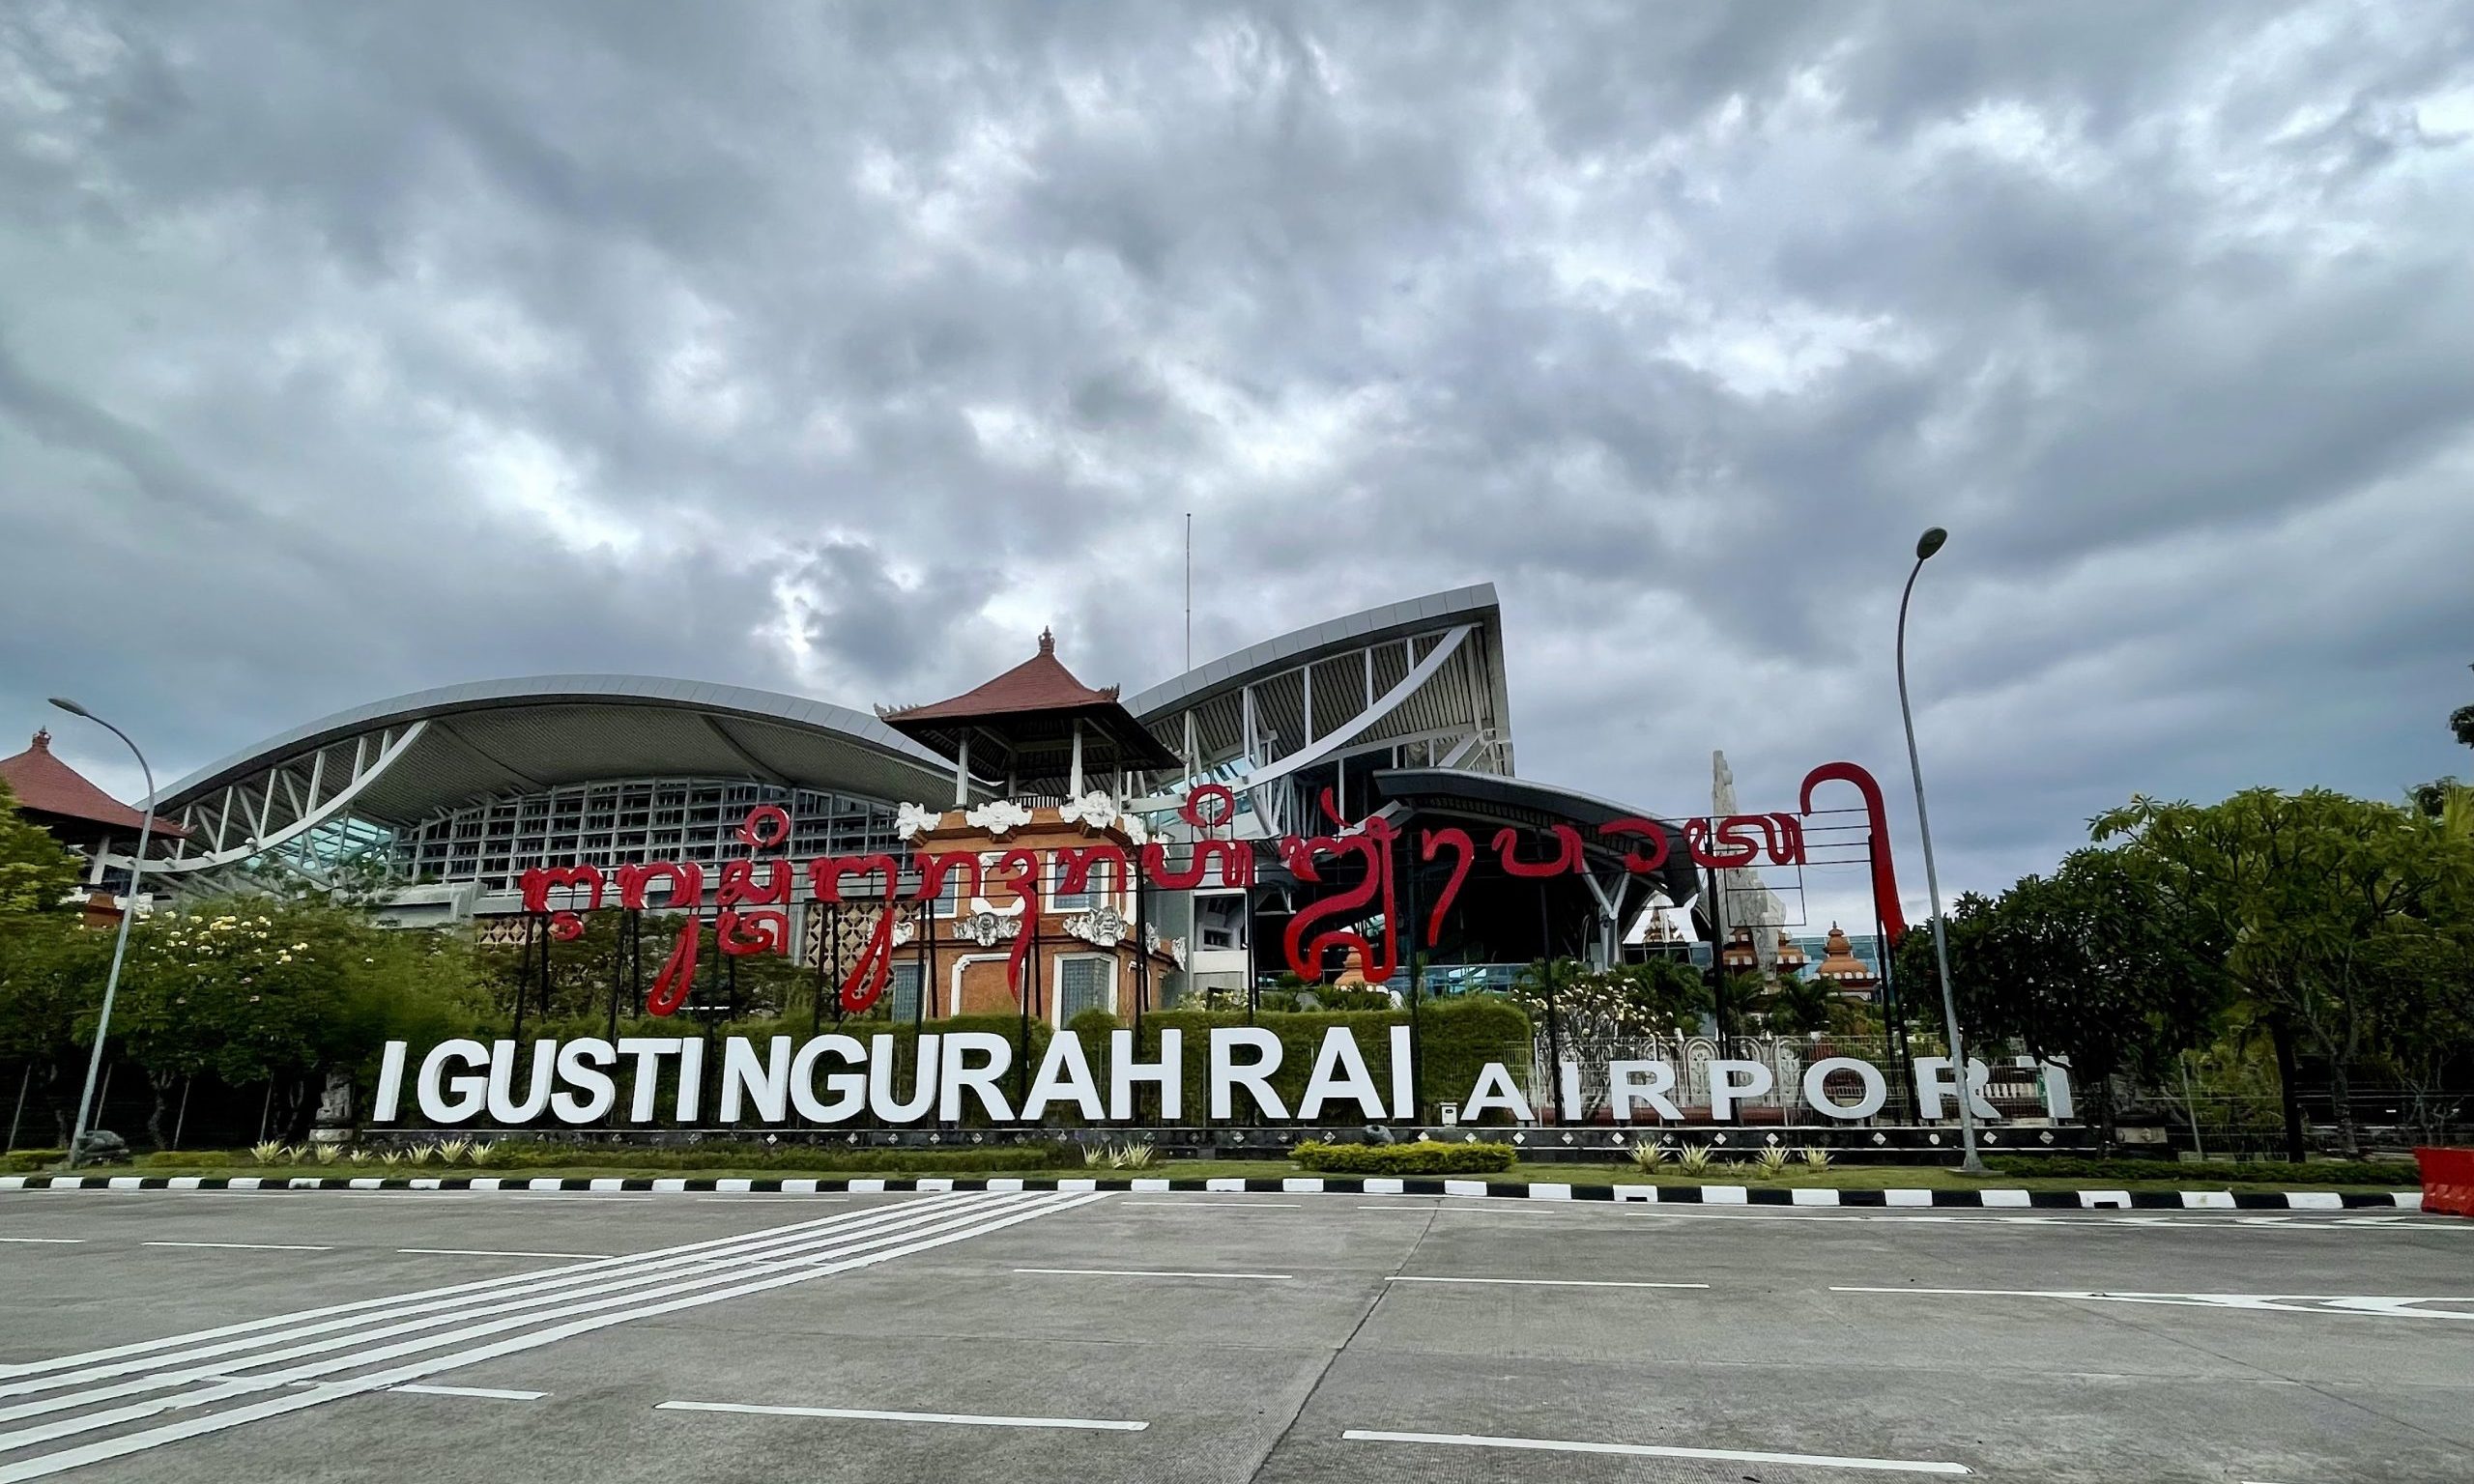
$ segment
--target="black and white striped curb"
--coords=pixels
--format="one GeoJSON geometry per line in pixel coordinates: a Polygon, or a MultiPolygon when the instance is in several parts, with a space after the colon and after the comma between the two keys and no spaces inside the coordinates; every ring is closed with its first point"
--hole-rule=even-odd
{"type": "Polygon", "coordinates": [[[1545,1182],[1496,1184],[1477,1180],[1365,1177],[1216,1178],[762,1178],[280,1177],[0,1176],[0,1191],[46,1189],[158,1190],[464,1190],[478,1191],[780,1193],[790,1194],[978,1191],[1302,1193],[1468,1197],[1645,1204],[1884,1208],[2317,1211],[2421,1209],[2420,1190],[2372,1192],[2193,1190],[2175,1191],[1879,1188],[1875,1189],[1785,1188],[1725,1184],[1576,1184],[1545,1182]]]}

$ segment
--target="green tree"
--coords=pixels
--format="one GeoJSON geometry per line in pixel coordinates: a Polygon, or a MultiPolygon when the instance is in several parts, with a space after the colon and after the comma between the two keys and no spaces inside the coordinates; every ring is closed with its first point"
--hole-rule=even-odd
{"type": "MultiPolygon", "coordinates": [[[[1952,989],[1971,1040],[2016,1043],[2033,1057],[2065,1060],[2087,1092],[2108,1137],[2114,1120],[2113,1081],[2121,1074],[2162,1076],[2176,1055],[2205,1042],[2228,999],[2220,947],[2205,923],[2166,889],[2166,874],[2138,856],[2116,850],[2084,849],[2067,856],[2053,876],[2026,876],[1996,899],[1970,893],[1959,899],[1948,923],[1952,989]]],[[[1929,930],[1902,943],[1900,972],[1937,984],[1929,930]]]]}
{"type": "MultiPolygon", "coordinates": [[[[2376,1050],[2380,1025],[2396,1019],[2397,962],[2408,954],[2409,940],[2433,932],[2432,911],[2464,899],[2474,849],[2411,810],[2316,788],[2290,795],[2259,787],[2205,807],[2139,798],[2092,822],[2097,840],[2122,839],[2124,859],[2155,872],[2159,890],[2189,912],[2220,953],[2223,970],[2272,1034],[2326,1061],[2340,1143],[2347,1154],[2361,1146],[2352,1102],[2353,1076],[2367,1054],[2376,1050]]],[[[2290,1054],[2280,1054],[2287,1076],[2288,1143],[2298,1142],[2290,1054]]]]}
{"type": "Polygon", "coordinates": [[[2375,1060],[2405,1091],[2412,1107],[2412,1123],[2420,1139],[2435,1145],[2448,1137],[2465,1095],[2460,1071],[2474,1061],[2474,936],[2461,922],[2444,930],[2386,936],[2369,956],[2364,974],[2377,985],[2376,1020],[2373,1035],[2375,1060]]]}
{"type": "Polygon", "coordinates": [[[1764,1018],[1765,1028],[1774,1034],[1806,1034],[1828,1031],[1832,1023],[1830,1007],[1833,997],[1827,985],[1817,981],[1791,975],[1780,975],[1774,983],[1764,1018]]]}
{"type": "Polygon", "coordinates": [[[1765,1026],[1775,1000],[1776,986],[1771,981],[1757,973],[1745,971],[1719,974],[1712,987],[1711,1006],[1715,1022],[1732,1038],[1747,1037],[1765,1026]]]}
{"type": "Polygon", "coordinates": [[[0,781],[0,935],[9,931],[11,923],[55,910],[73,890],[83,870],[79,858],[55,841],[48,832],[25,820],[18,812],[14,795],[4,781],[0,781]]]}
{"type": "Polygon", "coordinates": [[[0,926],[0,1059],[23,1067],[28,1096],[49,1114],[55,1127],[54,1143],[65,1148],[73,1129],[75,1098],[82,1087],[92,1020],[100,1002],[112,945],[112,934],[86,930],[73,911],[23,915],[0,926]]]}
{"type": "Polygon", "coordinates": [[[82,1085],[84,1045],[77,1034],[78,1017],[100,999],[109,935],[83,931],[81,916],[70,899],[83,870],[79,858],[19,814],[13,792],[0,781],[0,1058],[22,1065],[29,1097],[39,1097],[58,1126],[58,1142],[66,1145],[73,1123],[73,1094],[82,1085]]]}
{"type": "Polygon", "coordinates": [[[113,1029],[129,1058],[146,1073],[155,1096],[149,1127],[158,1146],[167,1143],[162,1123],[183,1081],[207,1074],[232,1086],[268,1084],[284,1137],[304,1138],[330,1070],[364,1073],[387,1039],[427,1042],[480,1029],[490,1022],[488,999],[474,969],[472,950],[459,933],[377,928],[359,908],[309,895],[292,897],[245,896],[203,902],[178,914],[159,914],[135,935],[113,1029]]]}

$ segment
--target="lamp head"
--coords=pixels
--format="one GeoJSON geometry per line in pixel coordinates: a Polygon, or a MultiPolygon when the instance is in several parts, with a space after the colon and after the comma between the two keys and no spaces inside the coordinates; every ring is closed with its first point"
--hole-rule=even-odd
{"type": "Polygon", "coordinates": [[[83,706],[72,699],[59,697],[49,698],[50,704],[77,717],[91,719],[91,714],[83,706]]]}
{"type": "Polygon", "coordinates": [[[1919,562],[1929,558],[1944,546],[1948,533],[1942,527],[1928,528],[1918,538],[1915,549],[1916,557],[1919,562]]]}

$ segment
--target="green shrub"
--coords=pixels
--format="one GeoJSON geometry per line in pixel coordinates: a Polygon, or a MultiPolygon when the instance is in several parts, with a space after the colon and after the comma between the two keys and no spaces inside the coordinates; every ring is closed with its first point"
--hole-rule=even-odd
{"type": "Polygon", "coordinates": [[[2206,1184],[2248,1183],[2294,1184],[2367,1184],[2401,1188],[2418,1184],[2418,1168],[2409,1161],[2319,1161],[2297,1164],[2280,1161],[2183,1161],[2127,1158],[2103,1159],[2069,1156],[1986,1155],[1983,1161],[1997,1174],[2093,1180],[2150,1180],[2206,1184]]]}
{"type": "Polygon", "coordinates": [[[0,1173],[32,1173],[64,1161],[67,1156],[66,1149],[18,1149],[0,1156],[0,1173]]]}
{"type": "Polygon", "coordinates": [[[1450,1143],[1423,1140],[1404,1144],[1332,1144],[1309,1140],[1295,1146],[1291,1157],[1302,1167],[1315,1172],[1353,1175],[1408,1176],[1490,1173],[1508,1170],[1517,1157],[1512,1146],[1497,1143],[1450,1143]]]}
{"type": "Polygon", "coordinates": [[[230,1166],[237,1161],[230,1152],[213,1150],[197,1151],[165,1150],[152,1153],[144,1156],[140,1162],[151,1167],[217,1168],[230,1166]]]}

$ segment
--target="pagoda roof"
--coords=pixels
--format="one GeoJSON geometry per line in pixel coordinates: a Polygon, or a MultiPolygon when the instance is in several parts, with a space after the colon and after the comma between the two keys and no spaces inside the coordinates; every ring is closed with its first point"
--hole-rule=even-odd
{"type": "Polygon", "coordinates": [[[1095,689],[1084,685],[1055,658],[1053,632],[1043,630],[1035,656],[970,690],[944,700],[917,706],[880,710],[881,718],[894,727],[938,721],[973,720],[1033,712],[1110,705],[1117,703],[1119,692],[1116,686],[1095,689]]]}
{"type": "Polygon", "coordinates": [[[1029,659],[972,689],[943,700],[911,707],[878,709],[884,724],[948,758],[957,756],[965,738],[975,740],[973,766],[1001,765],[1035,777],[1062,771],[1078,726],[1084,735],[1086,767],[1174,767],[1178,759],[1120,703],[1118,687],[1096,688],[1084,685],[1055,657],[1053,632],[1043,630],[1037,652],[1029,659]]]}
{"type": "MultiPolygon", "coordinates": [[[[7,783],[21,812],[101,825],[133,834],[140,830],[144,817],[142,812],[118,802],[50,752],[48,729],[37,729],[26,752],[0,760],[0,779],[7,783]]],[[[175,837],[187,834],[180,826],[158,815],[153,819],[153,832],[175,837]]]]}

